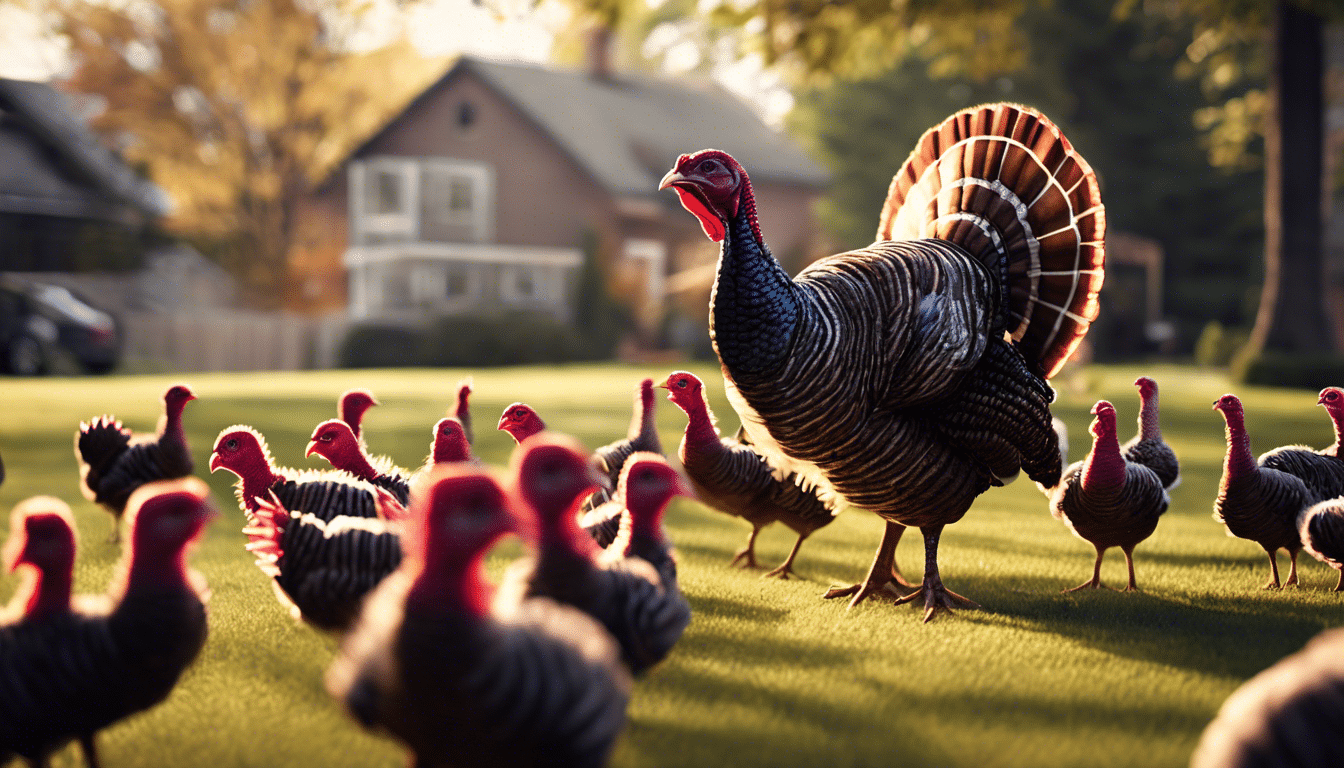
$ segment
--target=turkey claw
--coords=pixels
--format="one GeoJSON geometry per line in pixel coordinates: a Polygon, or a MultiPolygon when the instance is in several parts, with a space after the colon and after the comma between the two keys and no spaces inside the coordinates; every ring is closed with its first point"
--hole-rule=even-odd
{"type": "Polygon", "coordinates": [[[781,580],[788,580],[794,573],[791,566],[782,565],[763,574],[761,578],[777,578],[781,580]]]}
{"type": "Polygon", "coordinates": [[[757,569],[761,567],[757,562],[754,556],[754,552],[748,548],[737,552],[730,563],[730,567],[738,567],[740,562],[743,569],[757,569]]]}
{"type": "Polygon", "coordinates": [[[1066,594],[1087,589],[1112,589],[1107,587],[1097,580],[1090,580],[1074,587],[1062,590],[1062,594],[1066,594]]]}
{"type": "Polygon", "coordinates": [[[823,595],[823,599],[831,599],[854,595],[847,608],[851,609],[867,598],[876,596],[880,593],[886,593],[890,596],[901,598],[901,593],[893,578],[882,582],[867,582],[846,587],[832,587],[823,595]]]}
{"type": "Polygon", "coordinates": [[[923,617],[923,623],[929,623],[937,613],[941,610],[951,613],[954,608],[980,608],[979,604],[946,588],[940,583],[935,582],[931,586],[927,580],[914,592],[896,600],[894,604],[913,603],[920,595],[924,596],[925,611],[923,617]]]}

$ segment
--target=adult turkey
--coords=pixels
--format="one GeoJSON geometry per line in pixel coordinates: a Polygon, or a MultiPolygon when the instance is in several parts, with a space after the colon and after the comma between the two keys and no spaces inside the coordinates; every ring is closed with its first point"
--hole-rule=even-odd
{"type": "Polygon", "coordinates": [[[192,473],[194,465],[181,420],[185,404],[197,398],[189,386],[179,384],[170,387],[163,396],[165,411],[155,434],[135,434],[110,415],[104,415],[87,422],[81,422],[75,437],[75,451],[80,473],[80,489],[85,498],[106,508],[114,516],[110,540],[119,540],[119,524],[130,495],[144,483],[185,477],[192,473]]]}
{"type": "Polygon", "coordinates": [[[264,436],[247,425],[234,425],[221,431],[214,444],[209,466],[211,473],[223,469],[236,475],[235,493],[241,509],[248,520],[253,520],[259,507],[259,502],[273,493],[285,509],[313,516],[324,521],[340,516],[363,517],[378,517],[377,488],[343,471],[325,471],[299,470],[275,465],[264,436]]]}
{"type": "Polygon", "coordinates": [[[1153,533],[1160,517],[1168,508],[1169,498],[1161,480],[1153,470],[1122,455],[1116,432],[1116,413],[1112,404],[1103,400],[1094,405],[1091,413],[1096,417],[1089,429],[1095,441],[1086,459],[1068,467],[1051,499],[1051,512],[1055,518],[1064,521],[1077,536],[1092,544],[1096,551],[1093,576],[1089,581],[1066,591],[1102,588],[1100,574],[1104,553],[1109,547],[1120,547],[1125,555],[1128,571],[1128,584],[1125,591],[1137,591],[1133,560],[1133,548],[1153,533]]]}
{"type": "Polygon", "coordinates": [[[516,402],[504,408],[496,429],[507,433],[519,444],[528,438],[546,429],[546,425],[532,407],[525,403],[516,402]]]}
{"type": "Polygon", "coordinates": [[[1297,556],[1303,545],[1297,527],[1300,512],[1320,501],[1320,496],[1298,477],[1267,465],[1263,455],[1258,462],[1251,453],[1249,436],[1246,430],[1242,403],[1234,394],[1224,394],[1212,407],[1221,413],[1226,423],[1227,450],[1218,495],[1214,504],[1214,519],[1225,525],[1229,535],[1254,541],[1266,551],[1271,565],[1271,577],[1265,589],[1278,589],[1280,585],[1276,554],[1280,548],[1288,551],[1291,564],[1287,585],[1297,585],[1297,556]]]}
{"type": "Polygon", "coordinates": [[[1126,461],[1143,465],[1154,472],[1168,491],[1180,484],[1179,462],[1174,452],[1162,437],[1160,426],[1159,397],[1158,385],[1152,378],[1144,376],[1135,380],[1135,386],[1139,388],[1141,406],[1137,434],[1122,446],[1121,450],[1126,461]]]}
{"type": "Polygon", "coordinates": [[[804,489],[795,475],[778,478],[765,459],[751,446],[736,438],[721,438],[701,380],[692,373],[677,370],[659,385],[669,391],[668,399],[688,414],[687,427],[678,448],[678,455],[699,500],[711,507],[745,520],[752,526],[746,545],[736,553],[730,564],[755,568],[754,543],[760,531],[771,523],[781,522],[799,535],[784,563],[764,575],[786,579],[792,572],[792,564],[804,540],[814,532],[833,521],[839,510],[834,499],[822,500],[813,489],[804,489]]]}
{"type": "Polygon", "coordinates": [[[319,455],[325,459],[336,469],[345,471],[359,479],[391,492],[402,505],[409,503],[410,488],[408,478],[410,473],[406,470],[396,466],[390,458],[385,456],[372,457],[367,452],[361,442],[347,423],[337,418],[320,423],[314,430],[305,451],[305,456],[319,455]]]}
{"type": "Polygon", "coordinates": [[[492,589],[482,566],[489,547],[518,524],[514,503],[490,474],[460,465],[437,468],[427,493],[416,497],[404,539],[405,557],[400,568],[370,595],[355,629],[346,638],[326,677],[327,688],[364,727],[384,727],[409,747],[415,766],[483,766],[546,765],[596,768],[603,765],[624,725],[631,681],[620,662],[618,648],[599,624],[577,610],[540,597],[522,601],[506,612],[492,606],[492,589]]]}
{"type": "Polygon", "coordinates": [[[1055,126],[1035,110],[1006,103],[963,110],[925,134],[893,181],[879,224],[878,243],[817,261],[792,280],[770,253],[760,229],[750,180],[740,164],[723,151],[705,150],[680,157],[659,188],[673,188],[710,238],[722,242],[710,307],[710,333],[733,405],[753,443],[776,466],[889,522],[865,582],[829,595],[854,594],[852,605],[891,583],[890,565],[904,524],[922,528],[927,558],[923,583],[908,599],[923,599],[926,620],[963,599],[944,588],[936,562],[941,529],[963,517],[979,494],[1016,476],[1021,469],[1048,488],[1058,484],[1061,463],[1049,408],[1054,393],[1045,382],[1067,361],[1097,313],[1104,260],[1104,212],[1095,175],[1055,126]]]}
{"type": "MultiPolygon", "coordinates": [[[[44,764],[43,755],[78,737],[91,767],[98,765],[94,741],[96,731],[163,701],[204,646],[207,634],[204,580],[186,567],[186,552],[215,513],[207,504],[208,488],[196,477],[145,484],[128,499],[129,544],[107,595],[80,600],[71,611],[68,587],[63,590],[66,610],[56,610],[45,619],[0,628],[0,761],[8,751],[24,755],[35,765],[44,764]]],[[[73,541],[62,544],[73,558],[73,541]]]]}

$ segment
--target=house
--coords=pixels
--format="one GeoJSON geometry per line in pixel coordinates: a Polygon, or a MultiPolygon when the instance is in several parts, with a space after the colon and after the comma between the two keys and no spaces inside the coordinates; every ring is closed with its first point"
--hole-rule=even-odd
{"type": "Polygon", "coordinates": [[[680,154],[711,146],[733,153],[751,173],[763,227],[777,256],[798,266],[810,250],[815,227],[811,210],[827,175],[790,140],[767,127],[746,105],[716,85],[612,74],[603,66],[572,72],[464,56],[402,112],[350,154],[304,209],[301,242],[290,263],[313,307],[347,301],[351,320],[413,323],[430,315],[524,309],[548,313],[563,321],[571,315],[577,277],[586,257],[596,258],[614,295],[629,305],[644,330],[656,329],[664,316],[667,287],[708,289],[716,249],[671,194],[657,191],[659,181],[680,154]]]}
{"type": "Polygon", "coordinates": [[[128,269],[138,266],[144,256],[146,227],[169,211],[171,203],[163,191],[135,173],[105,148],[74,113],[66,96],[45,83],[0,79],[0,271],[80,271],[94,269],[128,269]]]}

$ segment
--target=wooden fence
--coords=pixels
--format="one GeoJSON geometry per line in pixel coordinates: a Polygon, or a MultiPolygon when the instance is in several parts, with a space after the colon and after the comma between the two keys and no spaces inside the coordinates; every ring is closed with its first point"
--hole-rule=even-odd
{"type": "Polygon", "coordinates": [[[126,313],[120,316],[124,337],[124,359],[128,365],[180,371],[225,371],[290,370],[335,367],[338,347],[349,325],[344,315],[313,317],[283,313],[254,312],[210,308],[197,313],[126,313]]]}

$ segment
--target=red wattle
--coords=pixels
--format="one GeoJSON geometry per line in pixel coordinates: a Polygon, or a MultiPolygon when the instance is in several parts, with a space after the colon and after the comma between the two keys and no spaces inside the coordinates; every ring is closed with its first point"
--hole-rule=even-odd
{"type": "Polygon", "coordinates": [[[686,191],[679,187],[673,186],[674,190],[677,194],[683,207],[698,219],[707,237],[713,241],[720,242],[725,238],[726,232],[724,224],[717,214],[711,211],[693,194],[686,191]]]}

